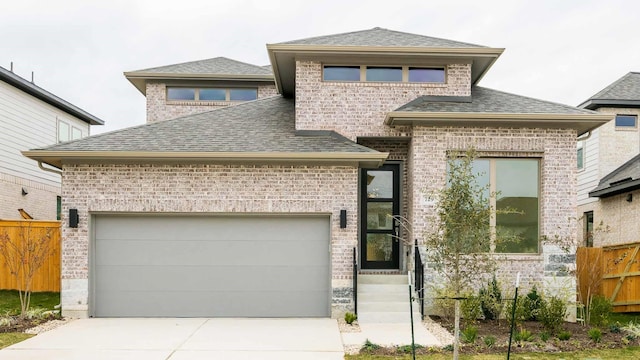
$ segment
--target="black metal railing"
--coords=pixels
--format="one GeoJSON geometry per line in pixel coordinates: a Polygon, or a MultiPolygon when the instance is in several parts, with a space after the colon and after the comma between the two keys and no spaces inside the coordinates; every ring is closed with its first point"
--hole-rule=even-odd
{"type": "Polygon", "coordinates": [[[353,288],[354,310],[354,315],[358,313],[357,309],[358,305],[357,298],[357,277],[358,273],[357,264],[357,254],[356,247],[354,247],[353,250],[353,288]]]}
{"type": "Polygon", "coordinates": [[[418,246],[417,238],[415,241],[414,256],[414,269],[415,281],[414,285],[418,298],[420,306],[420,313],[424,318],[424,264],[422,260],[418,246]]]}

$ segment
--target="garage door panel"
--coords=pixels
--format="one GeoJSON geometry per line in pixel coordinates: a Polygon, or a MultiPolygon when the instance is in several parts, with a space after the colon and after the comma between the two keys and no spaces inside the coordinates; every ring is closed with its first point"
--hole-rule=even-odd
{"type": "Polygon", "coordinates": [[[164,241],[158,246],[154,240],[125,240],[103,239],[96,245],[96,265],[195,265],[252,265],[275,266],[283,264],[298,265],[323,266],[327,264],[329,252],[327,241],[305,241],[298,238],[292,241],[281,240],[263,241],[253,240],[231,241],[164,241]],[[298,256],[309,251],[316,256],[298,256]]]}
{"type": "Polygon", "coordinates": [[[93,312],[95,316],[174,316],[178,317],[237,316],[246,317],[329,316],[330,283],[329,224],[328,217],[241,216],[235,217],[97,215],[94,222],[95,237],[93,251],[92,277],[94,296],[93,312]]]}
{"type": "Polygon", "coordinates": [[[104,299],[105,303],[96,314],[96,316],[110,316],[116,312],[125,317],[272,317],[323,317],[328,315],[320,308],[329,306],[329,300],[325,291],[309,292],[290,292],[235,292],[215,293],[203,292],[199,293],[155,292],[111,293],[99,294],[104,299]],[[287,303],[288,305],[284,310],[273,306],[274,303],[287,303]],[[130,304],[127,308],[123,309],[116,305],[126,301],[130,304]],[[310,309],[308,305],[316,303],[320,300],[324,300],[322,304],[310,309]],[[150,302],[150,298],[155,300],[150,302]]]}

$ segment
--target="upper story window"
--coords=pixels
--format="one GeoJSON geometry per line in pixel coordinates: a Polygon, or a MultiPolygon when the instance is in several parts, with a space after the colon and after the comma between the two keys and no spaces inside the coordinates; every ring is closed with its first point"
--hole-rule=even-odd
{"type": "Polygon", "coordinates": [[[577,167],[579,170],[584,169],[585,159],[585,142],[583,141],[578,141],[577,144],[577,167]]]}
{"type": "Polygon", "coordinates": [[[361,82],[394,82],[417,83],[445,83],[447,78],[444,67],[420,67],[398,66],[345,66],[325,65],[323,68],[323,81],[330,81],[361,82]]]}
{"type": "Polygon", "coordinates": [[[57,126],[57,142],[64,142],[72,140],[76,140],[81,138],[84,136],[81,129],[71,125],[67,122],[63,120],[58,119],[57,126]]]}
{"type": "Polygon", "coordinates": [[[167,87],[167,100],[172,101],[242,101],[257,100],[257,88],[196,88],[174,87],[167,87]]]}
{"type": "Polygon", "coordinates": [[[637,115],[616,115],[615,122],[615,126],[616,128],[625,129],[633,129],[637,128],[637,115]]]}

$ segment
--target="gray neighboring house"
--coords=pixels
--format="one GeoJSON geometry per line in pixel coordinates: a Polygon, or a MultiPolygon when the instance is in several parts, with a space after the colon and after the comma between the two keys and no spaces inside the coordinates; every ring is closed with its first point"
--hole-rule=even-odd
{"type": "MultiPolygon", "coordinates": [[[[424,196],[445,186],[447,154],[473,147],[482,155],[476,164],[492,190],[501,191],[501,197],[492,199],[494,208],[507,204],[527,209],[520,218],[493,218],[490,227],[506,227],[520,234],[524,241],[499,249],[504,258],[497,275],[509,284],[517,271],[522,272],[524,289],[536,284],[550,294],[569,289],[567,299],[574,300],[575,281],[567,272],[576,263],[557,246],[539,240],[544,236],[575,237],[576,232],[570,220],[576,212],[576,138],[607,122],[610,117],[586,110],[479,87],[478,82],[502,53],[501,49],[378,28],[267,45],[277,95],[164,121],[149,120],[145,125],[24,152],[26,156],[59,168],[63,173],[63,216],[73,208],[80,214],[78,227],[63,226],[62,305],[65,316],[338,317],[354,308],[354,269],[361,283],[380,282],[358,287],[358,315],[362,321],[394,306],[405,307],[406,286],[389,286],[413,270],[413,237],[424,251],[421,235],[433,228],[435,205],[424,196]],[[413,228],[413,235],[400,231],[392,216],[404,216],[413,228]],[[383,284],[374,294],[359,292],[383,284]]],[[[149,93],[150,79],[135,85],[149,93]]],[[[200,84],[200,94],[220,86],[200,84]]],[[[171,105],[166,97],[159,106],[171,105]]],[[[430,285],[437,281],[427,274],[430,285]]]]}
{"type": "Polygon", "coordinates": [[[640,175],[639,167],[640,141],[638,118],[640,114],[640,72],[629,72],[578,106],[610,115],[612,119],[599,128],[594,130],[584,140],[578,141],[578,215],[582,220],[580,236],[584,246],[598,246],[622,244],[638,241],[637,235],[640,231],[640,225],[637,220],[640,210],[638,203],[640,175]],[[598,231],[599,227],[605,228],[609,226],[609,232],[598,231]],[[594,229],[597,233],[594,237],[594,229]]]}
{"type": "Polygon", "coordinates": [[[37,220],[56,220],[60,211],[61,179],[57,169],[49,169],[54,171],[46,171],[33,161],[22,156],[21,151],[85,137],[90,134],[90,125],[103,125],[104,121],[30,82],[7,69],[0,67],[0,219],[22,219],[18,209],[22,209],[37,220]]]}

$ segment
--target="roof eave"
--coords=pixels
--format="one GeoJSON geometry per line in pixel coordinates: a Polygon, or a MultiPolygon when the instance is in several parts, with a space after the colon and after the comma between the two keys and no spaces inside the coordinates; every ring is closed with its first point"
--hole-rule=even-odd
{"type": "Polygon", "coordinates": [[[369,153],[347,152],[154,152],[132,151],[64,151],[30,150],[21,152],[23,155],[37,161],[45,163],[60,169],[64,163],[108,162],[183,162],[232,163],[236,162],[245,163],[272,163],[337,164],[378,167],[382,165],[389,153],[373,152],[369,153]]]}
{"type": "Polygon", "coordinates": [[[274,75],[261,75],[257,74],[253,75],[223,74],[210,74],[188,73],[163,73],[141,72],[135,71],[133,72],[124,72],[124,76],[144,95],[146,95],[146,82],[149,80],[206,80],[229,81],[256,82],[274,82],[274,75]]]}
{"type": "Polygon", "coordinates": [[[484,75],[495,62],[500,55],[504,52],[504,48],[475,47],[461,48],[417,47],[361,46],[338,46],[316,45],[282,44],[267,44],[267,48],[273,71],[277,89],[282,94],[292,93],[294,91],[283,88],[283,81],[275,53],[290,53],[293,57],[301,55],[344,55],[348,54],[353,55],[388,55],[436,57],[445,57],[450,58],[454,57],[478,59],[483,58],[487,58],[492,59],[486,64],[477,69],[476,73],[472,75],[472,81],[475,85],[484,75]]]}
{"type": "Polygon", "coordinates": [[[604,198],[609,197],[638,189],[640,189],[640,179],[638,179],[607,187],[602,189],[589,192],[589,197],[595,197],[604,198]]]}
{"type": "Polygon", "coordinates": [[[603,107],[612,107],[635,108],[640,108],[640,100],[628,100],[606,99],[590,99],[578,105],[578,107],[593,110],[603,107]]]}
{"type": "Polygon", "coordinates": [[[493,126],[506,127],[549,128],[567,128],[576,129],[580,135],[592,130],[611,120],[611,115],[603,114],[552,114],[530,113],[484,113],[436,112],[418,112],[396,111],[388,113],[385,119],[385,124],[390,126],[405,125],[450,126],[458,126],[489,127],[493,126]]]}

